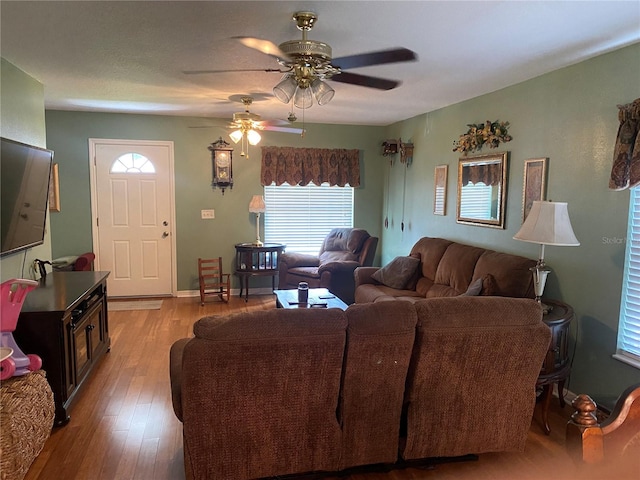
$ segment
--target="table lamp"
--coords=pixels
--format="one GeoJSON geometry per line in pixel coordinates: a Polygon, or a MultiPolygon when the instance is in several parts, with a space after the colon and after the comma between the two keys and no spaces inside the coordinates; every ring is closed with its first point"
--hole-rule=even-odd
{"type": "Polygon", "coordinates": [[[580,245],[572,229],[566,202],[534,201],[531,210],[520,229],[513,238],[517,240],[540,244],[540,254],[536,266],[531,268],[533,276],[536,300],[542,307],[545,314],[551,310],[550,306],[542,304],[541,300],[547,277],[551,269],[544,264],[544,253],[545,245],[562,246],[576,246],[580,245]]]}
{"type": "Polygon", "coordinates": [[[261,242],[260,237],[260,233],[259,224],[260,214],[265,212],[266,210],[265,202],[263,197],[259,195],[254,195],[251,200],[249,206],[249,212],[256,213],[256,240],[252,245],[259,246],[263,246],[263,242],[261,242]]]}

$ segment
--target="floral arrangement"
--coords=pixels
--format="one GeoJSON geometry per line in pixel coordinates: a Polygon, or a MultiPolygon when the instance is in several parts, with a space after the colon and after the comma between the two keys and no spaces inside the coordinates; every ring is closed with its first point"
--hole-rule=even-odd
{"type": "Polygon", "coordinates": [[[491,122],[487,120],[484,124],[468,124],[469,129],[466,134],[460,135],[459,140],[455,142],[453,151],[467,152],[471,152],[482,149],[483,145],[488,144],[490,148],[496,148],[502,142],[508,142],[513,139],[508,133],[509,122],[498,122],[500,121],[491,122]]]}

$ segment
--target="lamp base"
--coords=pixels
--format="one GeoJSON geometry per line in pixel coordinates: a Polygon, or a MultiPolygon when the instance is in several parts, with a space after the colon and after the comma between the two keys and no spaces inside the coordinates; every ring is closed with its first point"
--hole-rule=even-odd
{"type": "Polygon", "coordinates": [[[538,302],[542,309],[543,313],[543,315],[546,315],[553,310],[553,306],[551,305],[546,304],[541,301],[541,299],[537,298],[536,299],[537,303],[538,302]]]}
{"type": "Polygon", "coordinates": [[[259,240],[257,240],[252,243],[253,246],[255,246],[261,247],[265,244],[259,240]]]}

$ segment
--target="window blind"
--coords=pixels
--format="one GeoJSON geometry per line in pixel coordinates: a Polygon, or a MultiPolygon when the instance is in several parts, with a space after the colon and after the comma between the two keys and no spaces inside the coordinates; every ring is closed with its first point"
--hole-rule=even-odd
{"type": "Polygon", "coordinates": [[[623,286],[617,342],[617,351],[615,357],[634,366],[640,367],[640,188],[631,188],[630,193],[630,201],[623,286]]]}
{"type": "Polygon", "coordinates": [[[318,186],[311,183],[305,186],[292,186],[285,184],[278,186],[272,185],[263,187],[266,207],[264,233],[265,241],[269,243],[282,243],[286,245],[286,251],[317,255],[327,234],[334,228],[353,228],[353,209],[354,189],[350,187],[330,186],[324,183],[318,186]]]}
{"type": "Polygon", "coordinates": [[[497,216],[492,213],[492,195],[494,187],[479,183],[474,184],[469,183],[462,188],[461,199],[460,216],[466,218],[494,218],[497,216]]]}

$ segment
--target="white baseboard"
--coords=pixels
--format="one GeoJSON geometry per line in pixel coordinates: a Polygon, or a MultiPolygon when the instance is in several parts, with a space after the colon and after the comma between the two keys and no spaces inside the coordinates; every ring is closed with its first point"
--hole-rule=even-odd
{"type": "MultiPolygon", "coordinates": [[[[268,287],[264,287],[262,288],[250,288],[249,292],[249,296],[258,295],[273,295],[273,289],[268,287]]],[[[175,296],[179,298],[195,297],[199,297],[199,290],[184,290],[182,291],[178,291],[175,296]]],[[[239,296],[240,290],[238,289],[231,289],[230,295],[235,296],[239,296]]],[[[243,290],[243,297],[245,292],[243,290]]]]}

